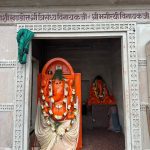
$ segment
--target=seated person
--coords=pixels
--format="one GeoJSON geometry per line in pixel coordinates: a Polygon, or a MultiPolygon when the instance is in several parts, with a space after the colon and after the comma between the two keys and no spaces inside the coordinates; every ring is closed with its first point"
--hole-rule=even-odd
{"type": "Polygon", "coordinates": [[[109,93],[111,92],[109,92],[106,84],[104,80],[101,76],[96,76],[93,82],[90,87],[90,92],[89,97],[87,101],[87,103],[89,106],[95,104],[109,104],[111,105],[116,104],[116,101],[112,94],[109,93]]]}

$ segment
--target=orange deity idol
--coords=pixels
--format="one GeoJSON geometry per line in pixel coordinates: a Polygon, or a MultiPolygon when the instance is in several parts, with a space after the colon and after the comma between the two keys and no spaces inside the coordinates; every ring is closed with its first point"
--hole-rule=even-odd
{"type": "Polygon", "coordinates": [[[113,95],[111,94],[110,93],[108,90],[107,86],[104,80],[101,76],[99,76],[95,77],[95,78],[92,84],[91,84],[89,97],[87,101],[88,106],[89,105],[98,104],[107,104],[112,105],[116,104],[116,101],[113,95]]]}
{"type": "Polygon", "coordinates": [[[41,150],[64,150],[68,149],[69,150],[76,149],[78,143],[79,129],[79,106],[78,97],[76,93],[76,88],[74,84],[75,79],[75,75],[72,68],[68,62],[61,58],[56,58],[51,60],[45,65],[39,78],[40,83],[38,88],[39,90],[38,99],[40,99],[40,112],[37,113],[36,123],[35,128],[35,132],[40,145],[41,146],[41,150]],[[45,130],[50,131],[46,133],[45,134],[45,130]],[[37,114],[41,112],[41,114],[37,114]],[[64,146],[61,145],[64,144],[64,146]]]}

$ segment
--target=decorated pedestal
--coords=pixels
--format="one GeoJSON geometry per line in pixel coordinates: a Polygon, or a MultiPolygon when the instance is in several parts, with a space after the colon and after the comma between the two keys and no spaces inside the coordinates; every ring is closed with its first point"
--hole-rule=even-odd
{"type": "Polygon", "coordinates": [[[65,60],[61,58],[55,58],[47,62],[43,68],[42,72],[39,76],[38,81],[39,85],[38,86],[38,107],[36,119],[35,129],[35,133],[37,137],[40,147],[41,150],[75,150],[78,146],[79,140],[80,118],[80,110],[79,103],[80,95],[78,95],[78,91],[76,94],[76,90],[79,91],[78,87],[76,87],[75,78],[75,74],[70,64],[65,60]]]}

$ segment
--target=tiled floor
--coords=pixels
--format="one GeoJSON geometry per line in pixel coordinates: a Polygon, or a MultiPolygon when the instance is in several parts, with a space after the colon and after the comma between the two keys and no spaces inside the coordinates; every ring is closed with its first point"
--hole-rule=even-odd
{"type": "Polygon", "coordinates": [[[124,138],[123,134],[121,133],[117,133],[110,131],[106,130],[108,129],[102,128],[96,128],[94,129],[89,129],[83,130],[83,149],[81,150],[123,150],[125,149],[124,138]]]}

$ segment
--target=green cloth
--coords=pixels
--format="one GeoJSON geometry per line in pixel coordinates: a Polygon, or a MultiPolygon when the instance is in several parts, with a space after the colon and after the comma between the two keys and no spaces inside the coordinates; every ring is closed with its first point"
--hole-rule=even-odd
{"type": "Polygon", "coordinates": [[[17,34],[18,49],[18,57],[19,61],[21,64],[25,64],[26,63],[27,55],[29,51],[29,46],[30,42],[34,36],[34,33],[31,31],[27,29],[20,29],[17,34]]]}

